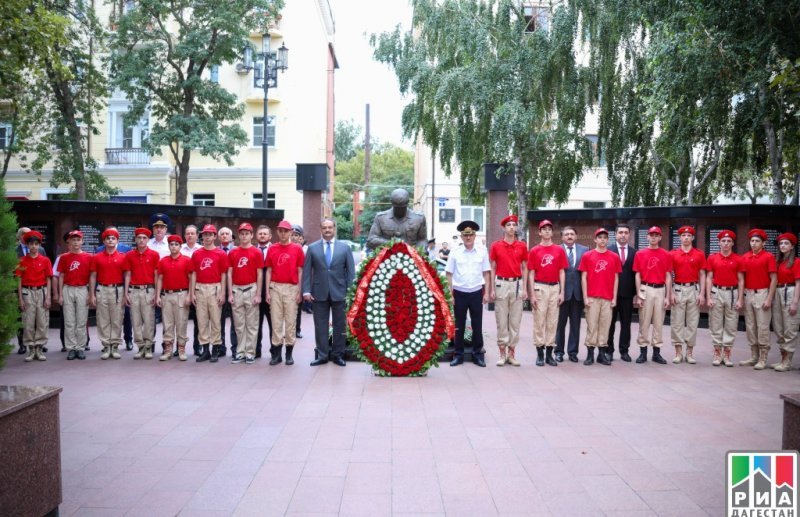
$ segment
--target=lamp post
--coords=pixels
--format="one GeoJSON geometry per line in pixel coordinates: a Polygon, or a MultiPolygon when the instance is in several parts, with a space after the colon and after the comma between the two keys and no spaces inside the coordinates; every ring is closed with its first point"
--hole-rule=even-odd
{"type": "MultiPolygon", "coordinates": [[[[262,51],[258,55],[262,60],[263,64],[261,81],[263,90],[262,152],[262,208],[268,208],[268,141],[267,137],[268,115],[268,92],[270,87],[277,87],[278,71],[285,71],[288,67],[288,48],[283,44],[274,53],[270,49],[271,37],[269,33],[262,33],[262,51]]],[[[244,63],[243,70],[259,70],[253,62],[253,48],[248,44],[244,50],[244,63]]],[[[258,80],[256,76],[256,86],[258,80]]]]}

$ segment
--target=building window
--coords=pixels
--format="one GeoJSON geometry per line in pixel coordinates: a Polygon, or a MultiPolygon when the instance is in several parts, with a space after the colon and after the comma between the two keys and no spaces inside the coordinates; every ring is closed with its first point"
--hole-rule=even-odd
{"type": "Polygon", "coordinates": [[[214,83],[219,83],[219,65],[211,65],[210,72],[210,81],[214,83]]]}
{"type": "MultiPolygon", "coordinates": [[[[252,193],[252,208],[263,208],[262,197],[262,193],[252,193]]],[[[275,193],[268,193],[268,204],[267,209],[275,209],[275,193]]]]}
{"type": "MultiPolygon", "coordinates": [[[[262,146],[263,126],[263,117],[253,117],[253,146],[258,147],[262,146]]],[[[276,133],[275,116],[268,116],[267,131],[267,143],[269,147],[275,147],[275,139],[276,133]]]]}
{"type": "Polygon", "coordinates": [[[594,209],[601,208],[605,208],[606,204],[605,202],[601,201],[584,201],[583,203],[583,207],[586,208],[594,209]]]}
{"type": "Polygon", "coordinates": [[[605,167],[606,165],[605,153],[600,149],[599,151],[599,140],[597,135],[586,135],[585,137],[590,143],[592,147],[592,167],[605,167]]]}
{"type": "Polygon", "coordinates": [[[455,209],[450,209],[440,208],[439,211],[439,222],[446,223],[451,223],[455,222],[455,209]]]}
{"type": "Polygon", "coordinates": [[[122,145],[121,147],[125,149],[129,149],[133,148],[133,136],[134,128],[130,126],[123,127],[122,141],[122,145]]]}
{"type": "Polygon", "coordinates": [[[484,216],[485,208],[481,206],[461,206],[461,221],[468,220],[476,222],[481,228],[485,228],[484,220],[484,216]]]}
{"type": "Polygon", "coordinates": [[[523,14],[526,24],[525,33],[532,33],[538,30],[548,32],[550,15],[549,7],[541,6],[525,5],[523,8],[523,14]]]}
{"type": "Polygon", "coordinates": [[[192,194],[192,205],[197,206],[215,206],[215,194],[192,194]]]}
{"type": "Polygon", "coordinates": [[[0,149],[5,149],[9,147],[11,143],[11,139],[12,131],[11,125],[6,123],[0,123],[0,149]]]}

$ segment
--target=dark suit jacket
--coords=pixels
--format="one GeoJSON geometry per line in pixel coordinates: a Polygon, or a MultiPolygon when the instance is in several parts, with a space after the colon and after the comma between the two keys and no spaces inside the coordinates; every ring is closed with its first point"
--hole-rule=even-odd
{"type": "MultiPolygon", "coordinates": [[[[629,244],[627,247],[626,261],[623,263],[622,272],[619,276],[618,296],[621,297],[633,298],[635,294],[635,275],[633,268],[634,257],[636,253],[636,249],[629,244]]],[[[619,250],[616,242],[608,245],[608,250],[618,255],[619,257],[619,250]]]]}
{"type": "MultiPolygon", "coordinates": [[[[575,255],[575,263],[574,268],[571,264],[565,271],[565,300],[570,300],[574,299],[578,301],[583,301],[583,296],[581,284],[581,273],[578,269],[583,254],[588,251],[588,247],[575,243],[573,252],[575,255]]],[[[566,245],[562,243],[561,246],[568,258],[568,249],[566,245]]]]}
{"type": "Polygon", "coordinates": [[[327,300],[329,296],[332,301],[341,301],[345,300],[348,289],[353,282],[355,277],[354,261],[352,253],[348,245],[335,238],[334,242],[330,268],[326,265],[324,247],[325,241],[321,239],[309,245],[306,255],[303,274],[303,293],[310,293],[316,301],[327,300]]]}

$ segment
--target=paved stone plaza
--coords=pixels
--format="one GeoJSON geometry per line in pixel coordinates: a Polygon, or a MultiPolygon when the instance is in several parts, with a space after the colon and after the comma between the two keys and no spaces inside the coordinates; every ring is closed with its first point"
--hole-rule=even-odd
{"type": "MultiPolygon", "coordinates": [[[[298,341],[295,366],[269,366],[263,358],[254,365],[220,363],[133,361],[133,352],[124,352],[121,360],[100,361],[100,348],[92,329],[92,349],[86,361],[67,362],[59,348],[57,330],[52,331],[47,363],[27,364],[15,353],[0,374],[0,383],[62,386],[61,409],[63,493],[62,515],[365,515],[619,515],[723,515],[725,502],[724,461],[728,449],[778,449],[781,442],[782,392],[800,391],[800,374],[712,366],[708,330],[700,329],[696,365],[638,365],[615,360],[611,367],[566,362],[556,367],[534,367],[535,350],[530,343],[532,315],[525,313],[519,367],[495,367],[497,347],[487,346],[487,369],[468,364],[452,369],[446,362],[421,379],[375,378],[365,364],[307,366],[313,355],[312,316],[303,316],[304,339],[298,341]]],[[[741,331],[733,354],[737,361],[750,355],[741,331]]],[[[494,313],[486,312],[487,343],[494,343],[494,313]]],[[[774,346],[769,361],[779,357],[774,346]]],[[[663,356],[673,358],[671,346],[663,356]]]]}

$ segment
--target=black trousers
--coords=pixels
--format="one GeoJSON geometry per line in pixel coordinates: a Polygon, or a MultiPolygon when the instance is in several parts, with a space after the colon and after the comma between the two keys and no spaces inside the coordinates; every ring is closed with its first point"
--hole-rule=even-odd
{"type": "Polygon", "coordinates": [[[466,327],[466,317],[468,313],[471,321],[472,331],[472,356],[483,357],[482,315],[483,313],[483,290],[479,290],[474,292],[464,292],[454,289],[454,305],[456,332],[454,345],[456,356],[463,357],[464,353],[464,335],[466,327]]]}
{"type": "Polygon", "coordinates": [[[615,325],[618,320],[620,321],[619,354],[629,353],[631,338],[631,328],[633,308],[633,297],[618,297],[616,306],[612,312],[612,317],[607,344],[608,348],[608,353],[613,354],[615,350],[614,342],[615,332],[615,325]]]}
{"type": "Polygon", "coordinates": [[[297,307],[296,326],[296,333],[301,333],[302,307],[303,305],[301,300],[301,302],[297,307]]]}
{"type": "Polygon", "coordinates": [[[315,341],[318,359],[327,359],[339,357],[344,358],[346,344],[345,327],[346,320],[345,315],[345,301],[333,301],[329,298],[325,300],[319,300],[315,299],[312,303],[312,307],[315,332],[315,341]],[[332,350],[329,341],[329,322],[331,318],[333,325],[332,350]]]}
{"type": "Polygon", "coordinates": [[[263,326],[265,318],[268,325],[269,341],[270,346],[273,346],[272,339],[272,326],[270,309],[270,305],[262,298],[262,300],[259,304],[259,320],[256,347],[257,353],[260,353],[262,349],[263,326]]]}
{"type": "Polygon", "coordinates": [[[226,341],[225,334],[226,320],[229,316],[231,320],[230,333],[230,339],[231,351],[235,350],[238,346],[238,339],[236,335],[232,312],[232,306],[230,302],[226,300],[222,307],[221,314],[221,322],[220,326],[221,332],[221,344],[223,351],[226,350],[226,341]]]}
{"type": "Polygon", "coordinates": [[[579,353],[581,320],[584,308],[584,302],[575,299],[565,300],[559,308],[559,313],[556,332],[556,353],[564,353],[567,323],[569,322],[569,336],[567,344],[567,351],[568,355],[576,355],[579,353]]]}

